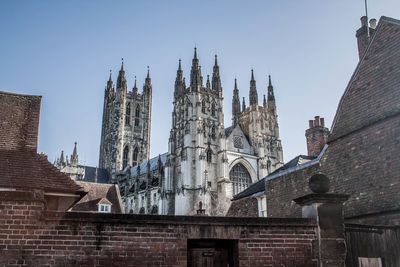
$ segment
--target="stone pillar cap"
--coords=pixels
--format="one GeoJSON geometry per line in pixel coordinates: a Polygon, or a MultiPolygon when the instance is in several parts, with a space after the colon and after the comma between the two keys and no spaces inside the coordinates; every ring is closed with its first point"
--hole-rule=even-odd
{"type": "Polygon", "coordinates": [[[294,201],[298,204],[304,206],[304,205],[308,205],[316,203],[342,203],[348,200],[350,196],[345,194],[324,193],[313,193],[297,198],[292,201],[294,201]]]}

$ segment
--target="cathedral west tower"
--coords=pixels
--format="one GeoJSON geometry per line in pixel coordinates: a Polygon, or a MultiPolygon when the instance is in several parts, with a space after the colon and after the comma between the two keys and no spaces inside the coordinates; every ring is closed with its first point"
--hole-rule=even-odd
{"type": "Polygon", "coordinates": [[[143,87],[142,93],[138,92],[136,77],[132,90],[128,92],[127,87],[127,82],[123,62],[119,72],[115,88],[114,84],[112,80],[111,73],[105,89],[102,128],[99,162],[99,167],[106,169],[112,174],[125,169],[129,166],[134,166],[149,159],[150,149],[151,106],[152,102],[152,88],[149,69],[143,87]]]}

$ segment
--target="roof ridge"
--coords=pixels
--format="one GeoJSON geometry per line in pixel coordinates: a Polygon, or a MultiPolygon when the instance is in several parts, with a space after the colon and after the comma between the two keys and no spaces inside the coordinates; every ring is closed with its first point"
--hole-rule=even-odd
{"type": "Polygon", "coordinates": [[[339,138],[343,136],[343,134],[340,135],[334,138],[330,138],[334,132],[335,128],[340,112],[342,109],[344,101],[350,90],[359,72],[361,67],[363,64],[367,54],[369,54],[369,51],[372,45],[373,44],[378,32],[382,26],[382,21],[388,21],[385,19],[391,19],[388,17],[383,17],[383,15],[380,19],[375,31],[375,32],[372,36],[372,38],[364,52],[361,59],[359,61],[354,72],[353,73],[339,102],[331,127],[331,133],[328,138],[328,142],[330,142],[339,138]]]}
{"type": "Polygon", "coordinates": [[[400,26],[400,20],[392,18],[393,17],[381,16],[379,22],[384,21],[391,23],[392,23],[396,24],[400,26]]]}

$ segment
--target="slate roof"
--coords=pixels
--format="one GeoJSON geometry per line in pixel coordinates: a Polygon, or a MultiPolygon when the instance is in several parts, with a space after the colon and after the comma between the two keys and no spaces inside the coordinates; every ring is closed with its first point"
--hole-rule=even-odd
{"type": "Polygon", "coordinates": [[[260,192],[264,192],[265,190],[265,180],[266,180],[271,177],[278,175],[292,168],[310,161],[315,159],[317,158],[313,156],[299,155],[270,174],[262,179],[251,185],[248,188],[237,194],[233,197],[233,200],[236,200],[244,198],[260,192]]]}
{"type": "Polygon", "coordinates": [[[164,166],[166,162],[168,153],[167,152],[152,158],[148,161],[146,161],[137,166],[132,167],[130,171],[131,171],[131,178],[136,177],[137,175],[137,170],[140,165],[140,174],[146,174],[147,172],[147,165],[149,161],[150,163],[150,171],[153,171],[157,169],[158,167],[158,158],[160,157],[163,166],[164,166]]]}
{"type": "Polygon", "coordinates": [[[394,115],[400,113],[400,75],[399,69],[400,65],[400,20],[386,17],[381,17],[372,39],[351,78],[339,104],[332,127],[329,142],[339,138],[347,134],[372,124],[377,121],[394,115]]]}
{"type": "Polygon", "coordinates": [[[74,211],[98,212],[98,204],[111,204],[111,213],[123,213],[123,210],[121,202],[121,198],[119,192],[118,185],[114,184],[103,184],[87,182],[77,181],[76,183],[82,187],[87,193],[80,201],[73,206],[71,210],[74,211]]]}
{"type": "Polygon", "coordinates": [[[78,166],[80,167],[84,167],[85,171],[85,176],[83,177],[83,181],[89,182],[106,183],[110,183],[110,176],[107,170],[105,169],[88,166],[78,166]],[[97,180],[96,177],[96,171],[97,173],[97,180]]]}
{"type": "Polygon", "coordinates": [[[233,130],[235,128],[232,126],[225,128],[225,136],[228,137],[233,130]]]}

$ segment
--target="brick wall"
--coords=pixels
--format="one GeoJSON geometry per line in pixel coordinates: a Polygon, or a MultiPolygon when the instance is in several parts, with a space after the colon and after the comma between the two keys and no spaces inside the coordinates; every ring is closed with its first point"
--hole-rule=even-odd
{"type": "Polygon", "coordinates": [[[400,185],[398,176],[400,169],[400,116],[396,116],[387,119],[346,136],[332,142],[321,159],[320,164],[267,181],[267,204],[268,216],[279,217],[292,217],[301,215],[299,206],[294,204],[293,199],[309,193],[308,180],[315,173],[322,172],[331,180],[331,192],[349,194],[350,198],[345,204],[344,212],[346,218],[356,218],[354,222],[363,223],[364,219],[366,223],[377,224],[400,224],[399,216],[393,213],[400,214],[400,185]]]}
{"type": "Polygon", "coordinates": [[[316,227],[312,219],[281,219],[210,217],[132,215],[122,214],[105,214],[70,212],[65,213],[44,211],[44,204],[39,195],[35,200],[27,201],[35,193],[25,193],[29,196],[15,198],[15,194],[24,195],[24,193],[12,192],[0,192],[0,266],[139,266],[187,266],[187,239],[223,239],[236,240],[238,245],[238,266],[317,266],[315,245],[316,227]]]}
{"type": "Polygon", "coordinates": [[[276,178],[271,180],[266,181],[267,213],[267,217],[300,217],[302,213],[301,211],[301,207],[294,202],[293,199],[306,195],[311,193],[308,183],[310,177],[319,171],[319,163],[306,168],[276,178]]]}

